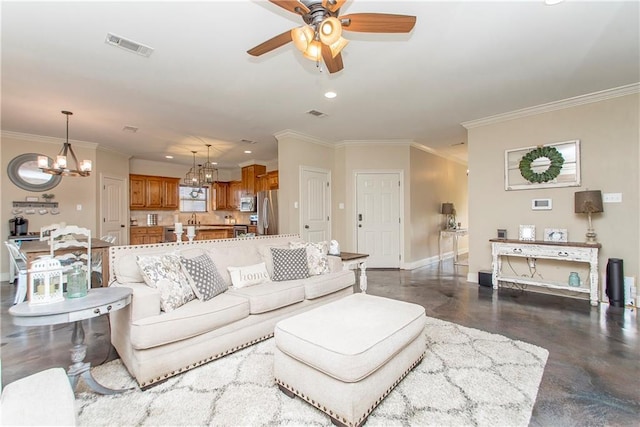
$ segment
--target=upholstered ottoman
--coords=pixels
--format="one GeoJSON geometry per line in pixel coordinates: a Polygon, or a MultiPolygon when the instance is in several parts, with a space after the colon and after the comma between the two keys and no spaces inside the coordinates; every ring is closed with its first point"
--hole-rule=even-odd
{"type": "Polygon", "coordinates": [[[359,426],[383,399],[423,358],[426,346],[423,330],[425,326],[425,309],[419,305],[363,294],[355,294],[278,322],[275,328],[274,373],[275,381],[283,392],[292,397],[297,395],[329,415],[335,425],[359,426]]]}

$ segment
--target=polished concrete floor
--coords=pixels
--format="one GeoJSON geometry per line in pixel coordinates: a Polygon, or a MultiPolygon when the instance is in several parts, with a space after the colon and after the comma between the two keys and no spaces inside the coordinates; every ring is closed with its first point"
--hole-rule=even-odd
{"type": "MultiPolygon", "coordinates": [[[[441,264],[409,271],[387,270],[368,270],[368,293],[421,304],[429,316],[517,339],[546,348],[550,352],[531,420],[531,426],[640,426],[640,341],[638,335],[640,320],[635,310],[607,306],[591,307],[587,301],[511,289],[494,290],[466,282],[466,267],[456,266],[449,260],[441,264]]],[[[7,311],[13,297],[13,287],[4,281],[1,285],[2,359],[2,380],[4,384],[49,367],[69,365],[69,352],[72,329],[71,325],[27,328],[14,326],[7,311]]],[[[86,360],[95,365],[117,357],[110,345],[107,318],[103,317],[84,322],[88,351],[86,360]]]]}

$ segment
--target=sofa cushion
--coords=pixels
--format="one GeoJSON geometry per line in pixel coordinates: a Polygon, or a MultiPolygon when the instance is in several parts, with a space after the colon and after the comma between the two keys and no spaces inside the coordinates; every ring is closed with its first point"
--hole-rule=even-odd
{"type": "Polygon", "coordinates": [[[221,277],[215,265],[208,255],[204,254],[191,258],[181,257],[181,263],[189,280],[189,282],[197,298],[206,301],[227,290],[228,286],[221,277]]]}
{"type": "Polygon", "coordinates": [[[273,260],[274,268],[273,276],[272,277],[274,281],[285,281],[305,278],[309,276],[307,261],[307,257],[305,248],[289,249],[271,248],[271,252],[273,260]]]}
{"type": "Polygon", "coordinates": [[[172,311],[184,304],[194,299],[195,295],[189,283],[189,281],[182,269],[179,256],[172,254],[163,254],[159,255],[137,256],[137,261],[146,284],[152,288],[156,288],[160,290],[161,309],[166,312],[172,311]]]}
{"type": "Polygon", "coordinates": [[[309,275],[316,275],[329,273],[330,269],[328,258],[328,242],[324,241],[315,243],[311,242],[305,242],[293,241],[289,243],[291,248],[305,248],[307,257],[308,269],[309,275]]]}
{"type": "Polygon", "coordinates": [[[353,270],[340,270],[327,274],[312,276],[301,280],[305,289],[305,298],[310,300],[324,296],[349,287],[355,285],[355,275],[353,270]]]}
{"type": "Polygon", "coordinates": [[[242,319],[249,315],[249,303],[247,299],[239,296],[231,295],[227,291],[207,301],[194,300],[169,313],[133,321],[131,327],[131,345],[137,349],[146,349],[185,339],[205,333],[242,319]]]}
{"type": "Polygon", "coordinates": [[[227,269],[231,277],[233,288],[237,289],[271,281],[265,265],[263,262],[257,264],[238,267],[229,266],[227,269]]]}
{"type": "Polygon", "coordinates": [[[249,301],[251,315],[263,313],[296,303],[303,301],[305,297],[305,291],[302,282],[298,280],[297,281],[270,282],[254,286],[238,289],[231,289],[226,293],[244,297],[249,301]]]}
{"type": "Polygon", "coordinates": [[[231,267],[254,265],[264,261],[263,260],[257,246],[244,245],[233,246],[211,247],[207,249],[207,252],[217,267],[220,274],[229,287],[233,284],[227,267],[233,266],[231,267]]]}

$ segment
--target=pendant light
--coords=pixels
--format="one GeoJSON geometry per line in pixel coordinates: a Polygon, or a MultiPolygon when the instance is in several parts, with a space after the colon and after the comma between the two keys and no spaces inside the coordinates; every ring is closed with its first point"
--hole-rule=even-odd
{"type": "Polygon", "coordinates": [[[73,114],[71,111],[60,111],[67,116],[66,123],[66,140],[53,165],[49,165],[49,156],[38,156],[38,167],[45,173],[53,175],[72,176],[80,176],[85,177],[89,176],[92,168],[92,164],[91,160],[83,160],[79,163],[69,141],[69,116],[73,114]],[[75,169],[70,168],[68,156],[71,156],[75,169]]]}
{"type": "Polygon", "coordinates": [[[188,172],[185,177],[183,181],[185,185],[196,188],[201,186],[200,181],[199,172],[196,166],[196,162],[195,157],[197,151],[191,151],[193,154],[193,166],[188,172]]]}
{"type": "Polygon", "coordinates": [[[217,175],[218,171],[215,167],[215,164],[211,162],[209,156],[209,151],[212,144],[206,144],[207,148],[207,161],[200,167],[199,174],[199,181],[203,184],[211,184],[217,182],[217,175]]]}

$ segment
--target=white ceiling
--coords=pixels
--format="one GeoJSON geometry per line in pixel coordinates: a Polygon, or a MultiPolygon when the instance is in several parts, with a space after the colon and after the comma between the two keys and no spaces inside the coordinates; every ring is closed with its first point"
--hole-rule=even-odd
{"type": "Polygon", "coordinates": [[[409,140],[464,159],[466,134],[462,122],[638,82],[640,78],[639,1],[567,2],[549,7],[541,1],[517,2],[454,2],[349,0],[340,13],[377,12],[416,15],[418,23],[410,34],[380,34],[344,33],[351,43],[343,50],[344,70],[333,75],[319,71],[314,62],[304,59],[291,43],[258,58],[251,57],[246,50],[303,22],[295,15],[267,1],[240,0],[184,2],[2,2],[2,130],[65,138],[65,118],[59,110],[71,110],[70,139],[94,142],[141,159],[163,161],[166,154],[176,155],[175,163],[192,164],[191,149],[206,157],[205,143],[213,143],[212,157],[226,168],[247,160],[270,161],[277,157],[276,133],[289,129],[330,142],[354,140],[409,140]],[[107,31],[156,49],[148,59],[104,43],[107,31]],[[315,108],[329,116],[319,119],[305,113],[315,108]],[[323,93],[331,88],[339,94],[334,100],[324,99],[323,93]],[[138,126],[138,133],[123,133],[123,126],[138,126]],[[241,142],[242,138],[258,142],[252,145],[241,142]],[[248,148],[254,151],[249,156],[241,152],[248,148]]]}

